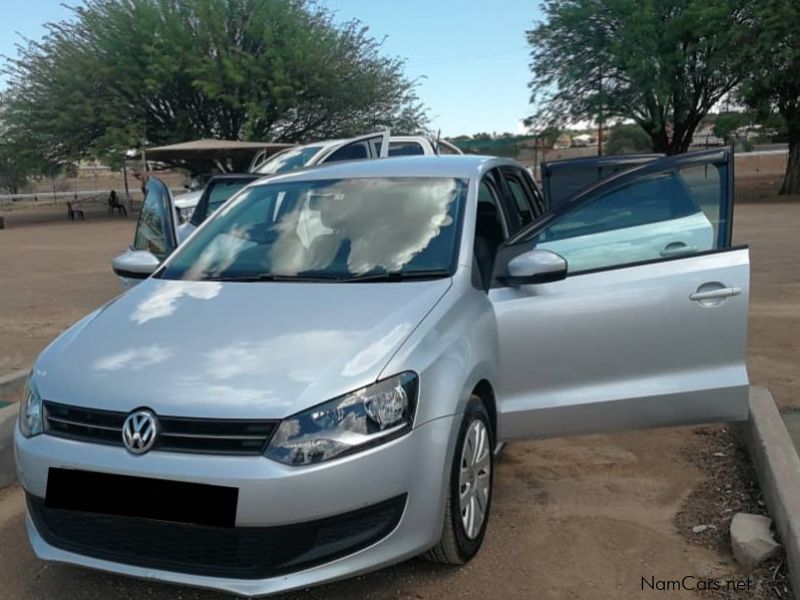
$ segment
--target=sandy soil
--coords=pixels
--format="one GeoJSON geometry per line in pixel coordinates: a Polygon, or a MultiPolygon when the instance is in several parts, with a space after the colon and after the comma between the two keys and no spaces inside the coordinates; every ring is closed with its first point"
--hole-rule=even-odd
{"type": "MultiPolygon", "coordinates": [[[[364,577],[284,597],[292,600],[324,598],[517,598],[611,600],[650,597],[655,592],[643,587],[642,579],[677,580],[688,574],[697,577],[742,577],[726,548],[716,543],[691,543],[691,526],[705,514],[697,508],[697,493],[710,474],[695,458],[713,460],[714,444],[691,428],[513,444],[498,465],[495,502],[484,550],[474,562],[462,569],[447,569],[415,560],[364,577]]],[[[134,221],[90,216],[86,223],[42,223],[40,217],[11,213],[9,230],[0,232],[0,373],[28,365],[37,352],[65,326],[121,291],[108,263],[131,239],[134,221]]],[[[758,195],[769,197],[772,183],[756,180],[742,195],[751,194],[754,202],[737,207],[735,241],[751,244],[753,265],[749,351],[750,371],[753,382],[768,384],[782,407],[800,404],[792,391],[798,387],[800,267],[797,260],[800,203],[762,204],[758,195]]],[[[141,582],[66,566],[44,564],[35,559],[24,537],[21,492],[17,489],[0,499],[0,600],[22,597],[73,598],[218,598],[217,594],[141,582]]],[[[696,592],[672,592],[669,597],[696,597],[696,592]]],[[[742,591],[737,597],[751,598],[754,594],[742,591]]]]}
{"type": "Polygon", "coordinates": [[[0,231],[0,375],[30,366],[33,359],[57,334],[89,312],[120,293],[123,289],[110,267],[110,260],[125,249],[132,240],[136,217],[107,217],[100,211],[88,212],[86,222],[67,222],[62,208],[31,209],[5,212],[7,229],[0,231]]]}
{"type": "MultiPolygon", "coordinates": [[[[686,542],[672,521],[682,501],[700,481],[703,473],[682,458],[682,451],[696,439],[688,429],[657,432],[588,437],[519,444],[509,448],[498,467],[492,518],[483,550],[471,564],[459,569],[433,565],[417,559],[356,579],[280,597],[289,600],[465,598],[470,599],[553,599],[621,600],[645,597],[653,591],[642,589],[642,579],[670,580],[692,575],[701,578],[733,575],[741,578],[729,557],[686,542]]],[[[16,509],[0,527],[0,597],[4,599],[27,597],[67,599],[88,598],[223,598],[219,594],[137,581],[62,565],[48,565],[36,560],[26,543],[23,525],[21,494],[19,490],[0,504],[14,504],[16,509]]],[[[670,597],[691,599],[695,592],[671,592],[670,597]]]]}

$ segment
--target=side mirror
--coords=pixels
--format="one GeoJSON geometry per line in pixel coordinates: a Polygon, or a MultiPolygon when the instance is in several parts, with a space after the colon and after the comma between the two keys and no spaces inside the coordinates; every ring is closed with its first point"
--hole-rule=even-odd
{"type": "Polygon", "coordinates": [[[114,271],[118,276],[129,279],[144,279],[151,275],[160,265],[159,259],[154,255],[147,251],[128,250],[124,253],[112,259],[112,267],[114,271]]]}
{"type": "Polygon", "coordinates": [[[506,266],[506,273],[498,277],[501,282],[511,286],[548,283],[566,278],[567,272],[567,261],[561,256],[548,250],[534,249],[518,255],[509,261],[506,266]]]}

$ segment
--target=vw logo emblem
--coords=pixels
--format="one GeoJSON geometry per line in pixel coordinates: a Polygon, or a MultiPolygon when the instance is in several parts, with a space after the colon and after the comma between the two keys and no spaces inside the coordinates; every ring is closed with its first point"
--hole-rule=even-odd
{"type": "Polygon", "coordinates": [[[150,450],[153,446],[156,440],[158,432],[158,422],[155,416],[151,411],[142,409],[134,411],[128,415],[123,424],[122,431],[122,439],[125,446],[128,451],[134,454],[142,454],[150,450]]]}

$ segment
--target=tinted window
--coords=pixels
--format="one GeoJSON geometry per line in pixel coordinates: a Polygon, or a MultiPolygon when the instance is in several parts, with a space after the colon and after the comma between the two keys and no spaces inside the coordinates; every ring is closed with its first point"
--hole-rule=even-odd
{"type": "Polygon", "coordinates": [[[310,277],[332,280],[346,279],[354,276],[389,272],[450,271],[456,260],[460,213],[467,187],[465,181],[439,178],[367,178],[363,179],[290,182],[261,185],[247,189],[217,213],[211,222],[180,249],[163,274],[166,279],[241,279],[271,277],[310,277]]]}
{"type": "Polygon", "coordinates": [[[137,224],[133,247],[136,250],[148,251],[162,260],[173,250],[171,226],[171,220],[167,212],[169,205],[169,193],[166,187],[158,180],[151,178],[147,185],[147,191],[137,224]]]}
{"type": "Polygon", "coordinates": [[[528,199],[524,185],[516,175],[509,172],[505,172],[504,177],[509,189],[511,195],[513,204],[511,208],[515,211],[520,226],[524,226],[533,221],[533,213],[531,204],[528,199]]]}
{"type": "Polygon", "coordinates": [[[392,157],[397,156],[424,155],[424,151],[421,145],[416,142],[391,142],[389,145],[388,155],[392,157]]]}
{"type": "Polygon", "coordinates": [[[676,174],[670,173],[628,185],[580,207],[564,215],[553,225],[546,230],[548,240],[573,237],[633,227],[680,217],[699,211],[698,205],[691,198],[689,191],[676,174]]]}
{"type": "Polygon", "coordinates": [[[589,161],[587,165],[583,159],[576,159],[544,165],[543,172],[543,180],[546,186],[546,193],[550,207],[556,206],[582,189],[601,180],[620,172],[651,161],[656,157],[648,155],[633,159],[629,157],[615,164],[596,165],[589,161]]]}
{"type": "Polygon", "coordinates": [[[366,159],[370,157],[368,145],[368,142],[364,141],[354,143],[350,143],[333,152],[329,157],[324,160],[325,163],[331,162],[366,159]]]}
{"type": "Polygon", "coordinates": [[[667,172],[634,181],[560,215],[537,235],[534,241],[537,248],[552,250],[566,258],[570,273],[643,261],[687,255],[716,248],[720,201],[712,201],[713,196],[720,199],[719,177],[715,183],[699,179],[698,173],[685,169],[679,172],[667,172]],[[708,211],[703,211],[693,192],[693,185],[707,197],[708,211]],[[687,184],[686,175],[691,175],[693,184],[687,184]]]}

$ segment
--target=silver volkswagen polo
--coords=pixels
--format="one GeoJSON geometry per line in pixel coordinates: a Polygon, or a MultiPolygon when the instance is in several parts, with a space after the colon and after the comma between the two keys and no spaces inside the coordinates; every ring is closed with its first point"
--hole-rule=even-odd
{"type": "MultiPolygon", "coordinates": [[[[731,155],[725,149],[651,161],[595,183],[549,210],[525,168],[511,160],[469,156],[413,157],[339,164],[255,182],[233,197],[142,283],[81,320],[45,349],[34,364],[15,437],[18,474],[27,496],[27,528],[34,551],[43,559],[248,595],[268,594],[352,576],[421,554],[442,563],[465,564],[479,551],[489,521],[496,444],[509,440],[740,419],[747,417],[746,324],[749,272],[747,248],[732,247],[731,155]]],[[[139,227],[154,253],[164,248],[172,208],[162,183],[151,179],[139,227]]]]}

